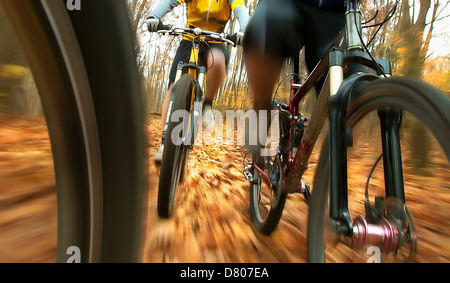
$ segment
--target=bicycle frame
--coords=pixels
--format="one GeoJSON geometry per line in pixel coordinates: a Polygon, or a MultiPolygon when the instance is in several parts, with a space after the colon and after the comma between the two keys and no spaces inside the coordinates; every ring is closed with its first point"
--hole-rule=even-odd
{"type": "MultiPolygon", "coordinates": [[[[390,62],[385,59],[374,59],[365,52],[357,32],[361,33],[361,12],[357,9],[359,0],[347,0],[347,5],[345,39],[343,31],[328,53],[316,66],[302,85],[295,77],[291,82],[290,97],[289,105],[281,105],[285,110],[289,110],[292,117],[299,115],[299,104],[320,79],[325,76],[325,82],[317,99],[316,105],[294,157],[290,155],[288,160],[283,188],[286,193],[291,193],[301,191],[301,179],[307,168],[307,165],[316,141],[327,117],[329,121],[330,179],[330,218],[336,222],[337,232],[348,236],[352,236],[352,223],[349,215],[347,194],[348,190],[347,177],[347,146],[351,138],[348,132],[346,119],[347,105],[353,90],[359,83],[373,81],[385,75],[391,75],[391,69],[390,62]],[[350,66],[368,67],[372,72],[355,72],[350,70],[350,66]]],[[[385,176],[386,196],[396,197],[405,203],[402,167],[396,160],[401,160],[399,136],[399,111],[392,109],[379,111],[380,118],[385,176]]],[[[257,168],[263,180],[270,183],[270,179],[261,169],[257,168]]],[[[298,61],[294,63],[294,68],[298,68],[298,61]]],[[[292,131],[288,131],[289,139],[292,131]]],[[[297,73],[298,69],[293,72],[297,73]]]]}

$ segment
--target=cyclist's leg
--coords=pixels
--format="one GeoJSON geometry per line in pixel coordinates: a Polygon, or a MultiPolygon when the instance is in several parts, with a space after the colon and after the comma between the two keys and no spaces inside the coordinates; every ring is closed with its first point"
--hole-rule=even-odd
{"type": "Polygon", "coordinates": [[[266,110],[270,108],[270,103],[274,88],[281,70],[283,58],[294,56],[300,50],[304,43],[302,33],[303,27],[302,18],[297,5],[292,1],[283,1],[282,5],[276,0],[260,1],[247,27],[244,42],[244,56],[249,78],[250,87],[254,97],[254,110],[266,110]]]}
{"type": "Polygon", "coordinates": [[[220,87],[225,80],[226,72],[226,67],[228,66],[229,58],[229,53],[227,49],[221,44],[209,44],[211,48],[206,57],[207,74],[206,79],[206,86],[205,101],[212,103],[220,87]]]}
{"type": "Polygon", "coordinates": [[[257,111],[262,110],[266,110],[270,108],[273,91],[281,70],[283,59],[277,55],[264,53],[261,49],[254,47],[246,53],[245,62],[248,74],[250,86],[254,100],[253,103],[253,109],[257,111]]]}
{"type": "MultiPolygon", "coordinates": [[[[260,1],[247,27],[244,42],[244,58],[247,69],[251,91],[253,96],[253,109],[257,111],[258,119],[249,120],[250,125],[248,125],[245,138],[246,144],[253,154],[259,155],[259,150],[265,141],[261,140],[257,125],[261,126],[265,123],[260,121],[261,110],[265,111],[271,109],[271,100],[273,92],[279,76],[284,58],[295,56],[304,44],[302,33],[303,27],[303,22],[301,12],[294,1],[283,1],[281,6],[279,1],[269,0],[267,1],[260,1]],[[255,144],[250,144],[250,137],[260,137],[260,140],[255,144]]],[[[270,116],[266,111],[266,125],[269,126],[268,120],[270,116]]]]}
{"type": "Polygon", "coordinates": [[[206,81],[205,98],[204,104],[202,109],[203,115],[202,113],[203,119],[202,124],[204,128],[208,128],[214,125],[214,116],[212,110],[212,103],[225,79],[226,75],[226,69],[228,65],[229,61],[229,53],[223,44],[217,44],[211,43],[207,45],[202,45],[202,57],[199,63],[202,65],[206,65],[207,69],[206,81]],[[202,60],[207,60],[203,62],[202,60]]]}

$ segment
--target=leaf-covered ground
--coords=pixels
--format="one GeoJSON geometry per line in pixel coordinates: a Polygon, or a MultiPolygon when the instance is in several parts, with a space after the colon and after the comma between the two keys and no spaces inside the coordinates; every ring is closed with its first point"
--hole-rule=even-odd
{"type": "MultiPolygon", "coordinates": [[[[144,261],[157,262],[305,262],[306,256],[306,216],[308,208],[301,195],[292,195],[285,206],[290,210],[283,214],[282,222],[276,231],[269,237],[258,233],[251,224],[249,213],[249,184],[243,176],[243,160],[246,150],[242,147],[219,142],[215,144],[206,139],[203,146],[196,145],[190,155],[186,179],[178,189],[175,201],[173,214],[169,220],[160,219],[156,212],[157,187],[159,174],[159,168],[151,162],[150,171],[152,176],[148,218],[150,225],[145,250],[144,261]]],[[[150,135],[150,157],[152,162],[153,155],[160,143],[159,120],[151,120],[150,135]]]]}
{"type": "MultiPolygon", "coordinates": [[[[141,261],[146,262],[306,262],[306,236],[308,207],[300,194],[289,195],[279,226],[270,236],[264,236],[254,229],[249,217],[249,186],[242,174],[242,162],[245,151],[243,147],[227,144],[196,145],[191,153],[185,182],[178,188],[172,217],[168,219],[160,219],[156,212],[159,169],[153,162],[153,156],[159,144],[161,132],[158,119],[150,119],[148,127],[149,138],[150,186],[148,205],[148,224],[141,250],[141,261]]],[[[0,114],[0,262],[54,262],[56,258],[56,238],[57,220],[55,187],[51,151],[44,119],[37,117],[22,117],[0,114]]],[[[442,153],[431,151],[432,166],[429,173],[416,176],[409,174],[414,171],[405,160],[405,181],[407,188],[407,203],[413,214],[418,236],[418,252],[416,260],[420,262],[450,261],[450,200],[449,171],[442,153]]],[[[355,214],[363,212],[364,185],[375,160],[367,155],[377,148],[363,139],[355,144],[349,159],[349,188],[350,208],[355,214]]],[[[343,245],[337,244],[327,258],[333,261],[345,261],[364,255],[364,251],[355,255],[343,245]]],[[[371,192],[382,191],[384,180],[378,173],[382,170],[382,165],[376,169],[370,185],[371,192]]],[[[304,180],[310,184],[318,156],[316,148],[304,180]]]]}

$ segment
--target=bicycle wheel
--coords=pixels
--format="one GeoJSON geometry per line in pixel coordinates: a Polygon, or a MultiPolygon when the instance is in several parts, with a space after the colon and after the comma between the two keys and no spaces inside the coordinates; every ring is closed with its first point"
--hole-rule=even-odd
{"type": "Polygon", "coordinates": [[[281,218],[287,197],[287,193],[283,191],[282,186],[284,181],[285,165],[281,160],[286,160],[287,156],[286,150],[288,142],[286,138],[290,125],[290,120],[282,112],[278,111],[278,103],[274,101],[273,107],[275,111],[272,114],[272,123],[268,133],[271,138],[275,135],[279,136],[277,148],[275,153],[273,148],[264,148],[268,152],[270,156],[261,156],[258,160],[252,159],[253,164],[258,165],[259,171],[254,165],[252,174],[253,179],[250,183],[250,214],[252,222],[257,230],[266,235],[270,235],[276,228],[281,218]],[[271,127],[276,124],[279,127],[271,127]]]}
{"type": "Polygon", "coordinates": [[[255,161],[262,172],[268,176],[269,180],[264,180],[259,171],[255,168],[253,168],[253,179],[250,183],[250,211],[251,219],[257,230],[264,234],[269,235],[275,230],[282,215],[286,200],[287,194],[282,191],[282,184],[284,176],[284,169],[278,157],[261,157],[259,161],[255,161]]]}
{"type": "Polygon", "coordinates": [[[359,228],[360,218],[356,217],[366,212],[361,204],[365,202],[364,182],[350,181],[352,174],[362,174],[363,169],[367,168],[366,172],[371,171],[368,178],[373,181],[365,183],[370,192],[383,196],[369,199],[379,204],[382,221],[387,220],[393,227],[395,219],[387,214],[387,207],[401,208],[400,218],[407,224],[404,226],[397,226],[403,245],[390,252],[385,252],[377,246],[365,246],[359,252],[354,249],[355,239],[338,235],[332,222],[327,215],[329,192],[329,158],[328,137],[324,142],[316,170],[308,224],[308,260],[312,262],[335,261],[394,261],[413,260],[412,255],[416,253],[416,261],[432,261],[447,260],[450,256],[445,247],[439,246],[435,239],[447,239],[450,235],[450,231],[446,231],[450,217],[448,213],[448,191],[446,185],[449,171],[450,145],[448,138],[450,134],[450,101],[448,97],[430,85],[414,79],[400,77],[378,80],[370,83],[357,95],[352,98],[348,106],[347,117],[347,127],[353,129],[353,139],[358,145],[349,150],[348,158],[349,174],[348,204],[351,219],[356,219],[353,224],[353,238],[359,228]],[[372,122],[378,118],[376,111],[384,109],[402,109],[403,124],[407,129],[400,132],[402,163],[404,178],[405,203],[396,198],[386,197],[385,170],[375,168],[378,161],[370,168],[381,152],[382,144],[379,132],[376,139],[366,137],[372,128],[381,126],[372,122]],[[406,139],[411,136],[412,121],[422,123],[427,130],[420,133],[431,137],[425,146],[430,148],[433,158],[428,165],[432,170],[431,176],[414,176],[417,171],[411,159],[411,147],[406,139]],[[350,168],[352,163],[359,164],[358,168],[354,170],[350,168]],[[427,195],[436,196],[431,199],[424,200],[427,195]],[[426,254],[428,246],[434,254],[426,254]],[[443,207],[438,213],[434,210],[438,207],[443,207]],[[419,243],[426,247],[421,250],[419,243]],[[413,220],[413,214],[417,221],[413,220]],[[375,153],[370,157],[371,152],[375,153]]]}
{"type": "Polygon", "coordinates": [[[164,150],[161,165],[159,183],[157,209],[159,217],[168,218],[172,211],[177,188],[182,176],[188,160],[188,142],[188,131],[191,120],[191,108],[195,83],[193,78],[188,74],[182,75],[173,88],[173,99],[172,106],[164,143],[164,150]]]}
{"type": "Polygon", "coordinates": [[[65,1],[33,0],[14,1],[2,0],[2,4],[22,46],[39,91],[47,123],[53,154],[57,192],[58,221],[57,262],[66,262],[71,256],[72,245],[78,248],[81,262],[137,262],[141,240],[144,199],[147,188],[147,158],[145,123],[144,98],[136,65],[134,46],[126,6],[123,1],[112,1],[106,5],[100,1],[84,1],[81,11],[69,11],[65,1]]]}

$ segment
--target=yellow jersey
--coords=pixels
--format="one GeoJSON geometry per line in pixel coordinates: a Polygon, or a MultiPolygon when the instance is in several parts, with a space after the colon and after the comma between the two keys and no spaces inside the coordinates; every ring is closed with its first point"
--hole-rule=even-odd
{"type": "Polygon", "coordinates": [[[175,7],[183,3],[185,3],[187,7],[187,27],[199,28],[210,31],[220,33],[224,31],[226,25],[230,18],[232,10],[235,13],[240,25],[241,31],[244,31],[248,21],[248,15],[246,10],[244,0],[162,0],[159,4],[150,14],[147,18],[155,18],[160,19],[167,13],[175,7]]]}
{"type": "Polygon", "coordinates": [[[187,6],[187,27],[197,27],[206,30],[216,32],[224,32],[225,26],[229,20],[231,15],[231,11],[238,5],[244,5],[243,0],[237,0],[233,1],[225,0],[179,0],[181,4],[181,2],[185,2],[187,6]]]}

